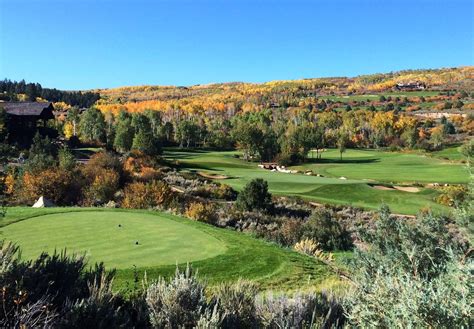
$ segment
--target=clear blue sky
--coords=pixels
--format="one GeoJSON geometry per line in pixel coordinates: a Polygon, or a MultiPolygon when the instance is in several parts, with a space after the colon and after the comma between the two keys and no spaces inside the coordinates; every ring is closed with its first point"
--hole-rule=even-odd
{"type": "Polygon", "coordinates": [[[294,79],[306,77],[347,76],[412,68],[431,68],[473,65],[474,60],[473,29],[473,0],[467,0],[380,0],[258,1],[221,0],[155,1],[133,0],[126,1],[84,0],[0,0],[0,78],[23,79],[62,89],[84,89],[149,84],[172,85],[189,85],[201,83],[233,81],[259,82],[280,79],[294,79]]]}

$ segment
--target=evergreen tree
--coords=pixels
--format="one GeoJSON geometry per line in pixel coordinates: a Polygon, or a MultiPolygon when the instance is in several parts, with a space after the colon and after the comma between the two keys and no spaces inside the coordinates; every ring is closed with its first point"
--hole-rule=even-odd
{"type": "Polygon", "coordinates": [[[249,182],[239,194],[235,204],[237,208],[244,211],[261,210],[270,210],[272,207],[272,197],[268,190],[268,184],[264,179],[257,178],[249,182]]]}

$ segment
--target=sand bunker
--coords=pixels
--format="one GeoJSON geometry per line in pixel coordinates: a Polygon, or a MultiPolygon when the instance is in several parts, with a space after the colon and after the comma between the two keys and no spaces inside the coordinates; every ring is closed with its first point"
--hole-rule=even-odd
{"type": "Polygon", "coordinates": [[[398,190],[411,193],[416,193],[420,191],[420,189],[416,187],[402,186],[396,186],[390,187],[379,185],[374,185],[373,188],[379,190],[398,190]]]}
{"type": "Polygon", "coordinates": [[[379,190],[395,190],[394,188],[380,185],[374,185],[373,188],[379,190]]]}
{"type": "Polygon", "coordinates": [[[214,179],[226,179],[230,177],[223,175],[216,175],[210,174],[203,172],[198,172],[199,175],[205,178],[214,179]]]}
{"type": "Polygon", "coordinates": [[[416,193],[420,191],[420,189],[416,187],[397,186],[394,186],[394,188],[398,190],[412,193],[416,193]]]}

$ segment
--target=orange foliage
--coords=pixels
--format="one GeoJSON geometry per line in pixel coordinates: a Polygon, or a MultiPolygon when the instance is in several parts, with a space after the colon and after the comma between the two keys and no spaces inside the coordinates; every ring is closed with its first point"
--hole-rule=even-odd
{"type": "Polygon", "coordinates": [[[196,202],[192,202],[187,207],[185,212],[185,216],[194,220],[203,222],[212,223],[216,222],[215,208],[213,204],[207,203],[196,202]]]}
{"type": "Polygon", "coordinates": [[[30,204],[35,202],[38,197],[43,196],[58,204],[71,204],[78,196],[74,188],[75,179],[72,173],[67,171],[63,171],[59,168],[53,168],[42,171],[40,174],[33,174],[27,171],[23,176],[21,186],[17,194],[19,201],[30,204]]]}
{"type": "Polygon", "coordinates": [[[132,183],[126,186],[124,192],[124,197],[122,205],[124,208],[139,209],[146,209],[164,206],[173,200],[174,194],[170,188],[166,183],[159,181],[152,181],[154,182],[146,183],[138,182],[132,183]]]}

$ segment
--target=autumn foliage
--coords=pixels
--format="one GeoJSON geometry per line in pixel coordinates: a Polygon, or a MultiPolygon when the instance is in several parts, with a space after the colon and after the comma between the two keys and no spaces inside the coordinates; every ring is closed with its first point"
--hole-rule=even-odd
{"type": "Polygon", "coordinates": [[[43,171],[39,174],[36,174],[28,172],[25,173],[21,182],[21,188],[17,189],[16,199],[21,203],[32,204],[41,196],[43,196],[59,205],[70,205],[76,202],[80,196],[76,179],[71,172],[63,171],[58,168],[52,168],[43,171]]]}
{"type": "Polygon", "coordinates": [[[122,204],[122,207],[133,209],[147,209],[151,208],[164,207],[172,201],[174,194],[170,187],[166,183],[159,181],[153,181],[148,183],[139,182],[135,182],[127,185],[124,190],[124,196],[122,204]]]}

